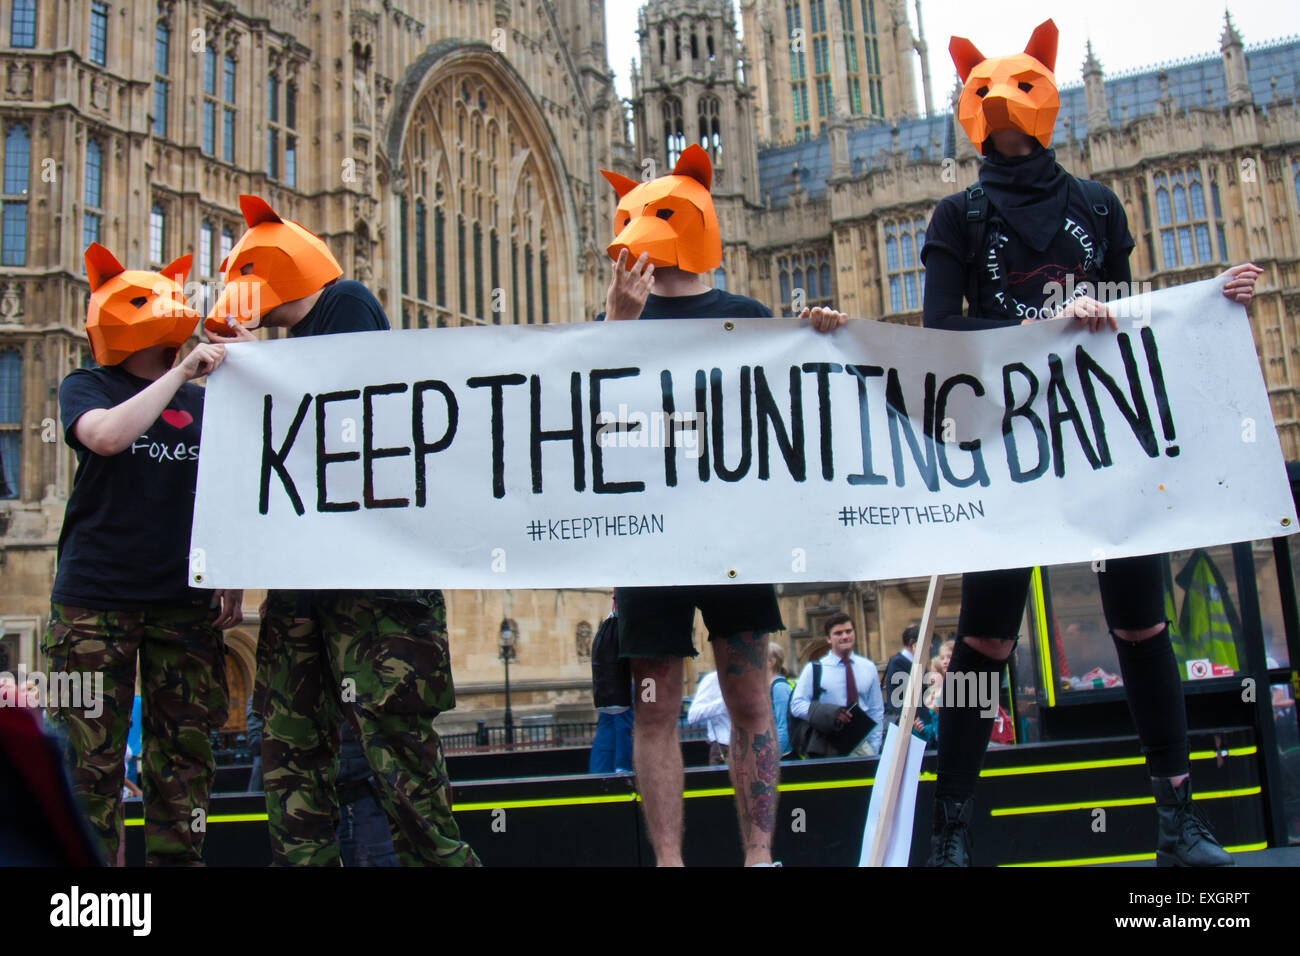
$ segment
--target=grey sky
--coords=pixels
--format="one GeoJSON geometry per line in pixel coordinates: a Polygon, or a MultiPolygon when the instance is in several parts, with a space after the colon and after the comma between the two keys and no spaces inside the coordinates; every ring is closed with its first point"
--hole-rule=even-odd
{"type": "MultiPolygon", "coordinates": [[[[1080,83],[1086,40],[1091,36],[1094,49],[1107,74],[1218,51],[1224,8],[1222,0],[1092,0],[1088,2],[1052,3],[1041,0],[921,0],[936,108],[944,110],[956,76],[946,49],[950,35],[967,35],[986,55],[1000,55],[1022,49],[1034,26],[1051,16],[1061,30],[1057,69],[1058,82],[1065,86],[1080,83]]],[[[1228,3],[1236,26],[1247,46],[1300,33],[1300,4],[1283,0],[1238,0],[1228,3]]],[[[636,36],[638,0],[612,0],[606,3],[608,54],[620,95],[630,97],[629,63],[639,55],[636,36]]],[[[915,31],[915,0],[907,0],[915,31]]]]}

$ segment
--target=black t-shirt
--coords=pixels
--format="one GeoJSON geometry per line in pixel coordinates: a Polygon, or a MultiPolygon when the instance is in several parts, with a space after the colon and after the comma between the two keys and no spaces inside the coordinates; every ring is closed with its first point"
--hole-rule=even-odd
{"type": "MultiPolygon", "coordinates": [[[[1067,277],[1072,276],[1075,289],[1089,282],[1083,293],[1096,297],[1095,282],[1127,282],[1130,277],[1128,258],[1134,245],[1122,205],[1110,189],[1103,187],[1108,215],[1096,216],[1089,208],[1081,189],[1071,180],[1066,180],[1069,190],[1064,221],[1045,251],[1036,251],[1016,234],[1014,224],[1001,230],[1000,255],[994,256],[992,223],[985,222],[984,248],[971,266],[980,270],[978,285],[979,302],[962,312],[967,289],[965,262],[969,237],[964,191],[939,201],[927,229],[921,256],[925,268],[925,326],[938,328],[973,329],[1018,324],[1026,318],[1040,318],[1042,308],[1051,296],[1048,283],[1056,283],[1068,291],[1067,277]],[[1101,251],[1093,220],[1100,221],[1108,233],[1108,243],[1100,273],[1094,264],[1101,251]],[[1006,271],[1007,295],[1002,292],[1001,269],[1006,271]]],[[[989,219],[997,213],[990,206],[989,219]]]]}
{"type": "MultiPolygon", "coordinates": [[[[339,280],[325,287],[310,312],[288,331],[292,338],[340,333],[390,330],[391,326],[380,303],[365,285],[354,280],[339,280]]],[[[360,592],[373,597],[417,602],[432,608],[442,602],[439,593],[426,589],[402,590],[375,590],[360,592]]],[[[295,615],[305,617],[312,613],[314,601],[326,599],[338,594],[339,590],[299,590],[282,592],[294,595],[296,600],[295,615]]]]}
{"type": "MultiPolygon", "coordinates": [[[[772,312],[765,305],[753,299],[714,289],[697,295],[669,297],[649,294],[639,319],[723,318],[772,317],[772,312]]],[[[603,321],[605,313],[597,315],[596,321],[603,321]]]]}
{"type": "Polygon", "coordinates": [[[339,280],[325,287],[310,312],[288,331],[294,337],[362,331],[389,330],[391,326],[379,302],[366,286],[354,280],[339,280]]]}
{"type": "Polygon", "coordinates": [[[156,422],[125,450],[112,456],[95,455],[77,440],[73,428],[82,415],[94,409],[111,409],[153,384],[116,366],[74,370],[63,381],[58,392],[65,439],[76,453],[78,463],[58,545],[58,567],[51,597],[55,603],[100,610],[122,610],[148,606],[205,603],[212,592],[191,588],[188,583],[190,542],[205,389],[191,383],[183,384],[156,422]]]}

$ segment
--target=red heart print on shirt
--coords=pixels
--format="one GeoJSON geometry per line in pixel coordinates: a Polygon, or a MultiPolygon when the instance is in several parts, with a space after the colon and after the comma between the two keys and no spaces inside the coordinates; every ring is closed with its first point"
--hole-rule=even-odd
{"type": "Polygon", "coordinates": [[[161,419],[174,428],[178,429],[182,429],[191,424],[194,420],[192,415],[188,411],[170,409],[166,409],[161,414],[161,419]]]}

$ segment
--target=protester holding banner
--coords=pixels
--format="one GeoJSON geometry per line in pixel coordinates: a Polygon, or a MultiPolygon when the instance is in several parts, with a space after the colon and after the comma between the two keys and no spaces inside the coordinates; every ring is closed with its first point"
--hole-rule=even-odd
{"type": "MultiPolygon", "coordinates": [[[[257,711],[263,715],[263,773],[274,862],[279,865],[339,865],[337,772],[341,721],[353,719],[403,865],[478,866],[479,860],[458,832],[441,741],[432,724],[435,716],[455,705],[443,594],[438,590],[328,591],[273,591],[269,593],[258,644],[257,711]]],[[[221,266],[227,284],[204,326],[217,342],[255,341],[248,327],[281,327],[294,337],[390,329],[379,301],[359,282],[340,279],[342,269],[321,239],[296,223],[281,219],[264,200],[244,194],[239,200],[248,228],[221,266]]]]}
{"type": "MultiPolygon", "coordinates": [[[[655,694],[635,694],[634,761],[651,845],[659,866],[682,865],[682,816],[683,764],[677,737],[678,706],[682,696],[683,658],[698,654],[691,639],[695,609],[699,607],[713,647],[721,693],[731,720],[729,767],[736,795],[745,865],[771,866],[771,843],[775,820],[780,749],[767,684],[767,634],[784,628],[773,585],[735,585],[662,588],[618,588],[620,656],[631,659],[635,687],[654,686],[655,694]]],[[[708,287],[699,278],[722,265],[721,235],[710,193],[713,172],[706,151],[695,143],[684,148],[671,174],[642,184],[610,171],[601,171],[619,196],[614,222],[616,237],[606,251],[615,260],[604,313],[597,320],[771,317],[771,311],[755,300],[708,287]]],[[[843,313],[821,308],[801,313],[820,331],[831,331],[845,322],[843,313]]]]}
{"type": "MultiPolygon", "coordinates": [[[[1119,329],[1115,316],[1102,300],[1129,296],[1131,238],[1122,205],[1110,188],[1076,179],[1060,168],[1049,146],[1059,104],[1054,75],[1058,30],[1050,19],[1035,29],[1023,53],[987,59],[969,40],[953,37],[949,48],[964,84],[957,110],[959,120],[983,159],[977,184],[940,202],[928,227],[922,256],[926,269],[924,324],[932,329],[981,330],[1045,319],[1077,319],[1093,332],[1119,329]]],[[[1166,624],[1159,556],[1109,560],[1099,577],[1104,614],[1113,637],[1133,717],[1153,781],[1159,822],[1157,861],[1159,865],[1212,866],[1232,864],[1191,800],[1186,720],[1180,680],[1166,624]]],[[[969,866],[974,791],[995,715],[970,700],[954,700],[945,693],[939,709],[939,759],[931,863],[940,866],[969,866]]],[[[1030,568],[964,574],[958,636],[945,686],[997,681],[1017,638],[1030,580],[1030,568]]],[[[1223,292],[1229,299],[1248,304],[1260,269],[1242,264],[1226,273],[1223,292]]]]}
{"type": "Polygon", "coordinates": [[[128,735],[139,664],[142,699],[142,761],[146,862],[150,865],[200,865],[206,828],[192,825],[206,810],[215,767],[209,735],[227,720],[223,630],[242,617],[242,591],[205,591],[189,586],[189,545],[205,391],[192,382],[220,366],[226,353],[222,345],[198,345],[178,363],[177,353],[200,319],[185,303],[181,286],[192,258],[184,255],[158,273],[125,269],[105,248],[94,242],[84,253],[90,290],[86,332],[99,367],[72,371],[58,390],[65,440],[77,455],[77,468],[61,531],[49,623],[41,645],[52,671],[83,685],[92,674],[103,690],[96,702],[82,689],[81,699],[50,701],[49,720],[65,737],[74,787],[107,861],[119,861],[121,805],[128,735]]]}

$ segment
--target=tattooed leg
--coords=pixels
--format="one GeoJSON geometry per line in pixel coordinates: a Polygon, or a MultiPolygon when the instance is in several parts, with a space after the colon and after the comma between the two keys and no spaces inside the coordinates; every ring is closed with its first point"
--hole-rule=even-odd
{"type": "Polygon", "coordinates": [[[736,794],[737,810],[746,865],[771,862],[771,845],[775,822],[780,758],[773,714],[767,688],[766,635],[744,632],[713,642],[721,690],[731,719],[730,772],[736,794]]]}
{"type": "Polygon", "coordinates": [[[765,676],[767,643],[764,635],[756,635],[752,632],[746,631],[728,637],[722,643],[726,659],[725,668],[722,659],[718,654],[719,645],[715,644],[715,657],[717,661],[720,678],[724,674],[739,677],[756,670],[761,678],[765,676]]]}

